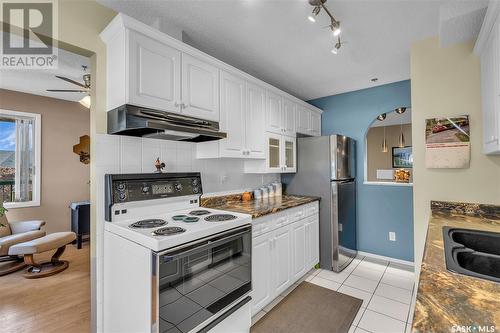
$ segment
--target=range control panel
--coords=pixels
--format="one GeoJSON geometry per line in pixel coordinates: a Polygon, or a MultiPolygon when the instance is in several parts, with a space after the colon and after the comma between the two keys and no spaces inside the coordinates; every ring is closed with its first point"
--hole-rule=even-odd
{"type": "Polygon", "coordinates": [[[150,200],[154,199],[202,194],[201,181],[200,177],[186,177],[182,178],[173,179],[141,180],[118,180],[113,183],[113,203],[121,203],[137,201],[150,200]]]}

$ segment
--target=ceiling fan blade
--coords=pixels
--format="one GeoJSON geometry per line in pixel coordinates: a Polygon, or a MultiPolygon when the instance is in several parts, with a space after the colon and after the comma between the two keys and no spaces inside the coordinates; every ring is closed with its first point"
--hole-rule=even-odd
{"type": "Polygon", "coordinates": [[[71,92],[84,93],[88,93],[88,90],[76,90],[60,89],[48,89],[45,91],[54,92],[71,92]]]}
{"type": "Polygon", "coordinates": [[[58,78],[71,83],[79,86],[84,88],[88,88],[85,85],[81,83],[65,77],[57,75],[54,75],[58,78]]]}

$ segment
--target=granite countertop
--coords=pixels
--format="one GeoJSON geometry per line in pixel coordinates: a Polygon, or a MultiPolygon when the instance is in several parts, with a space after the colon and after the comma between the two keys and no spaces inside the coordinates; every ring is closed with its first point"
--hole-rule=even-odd
{"type": "Polygon", "coordinates": [[[413,332],[460,332],[456,326],[470,327],[472,333],[500,331],[500,283],[450,272],[446,269],[442,228],[446,226],[469,229],[500,232],[500,206],[472,204],[437,202],[431,202],[432,216],[429,223],[424,255],[422,263],[413,323],[413,332]],[[480,330],[487,326],[490,330],[480,330]],[[492,331],[491,326],[496,327],[492,331]]]}
{"type": "Polygon", "coordinates": [[[241,193],[239,194],[226,196],[203,198],[201,200],[201,206],[209,208],[231,211],[252,215],[252,218],[258,218],[266,215],[271,214],[287,209],[320,200],[320,198],[318,197],[291,195],[285,195],[273,197],[263,200],[264,199],[258,200],[253,199],[249,201],[243,201],[241,193]]]}

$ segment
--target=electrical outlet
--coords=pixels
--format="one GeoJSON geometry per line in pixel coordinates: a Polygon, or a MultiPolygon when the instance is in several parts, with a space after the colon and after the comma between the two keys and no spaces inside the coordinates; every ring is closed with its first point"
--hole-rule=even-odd
{"type": "Polygon", "coordinates": [[[228,176],[226,175],[221,175],[220,178],[220,184],[223,184],[227,182],[228,178],[228,176]]]}
{"type": "Polygon", "coordinates": [[[394,232],[389,232],[389,240],[392,241],[396,241],[396,233],[394,232]]]}

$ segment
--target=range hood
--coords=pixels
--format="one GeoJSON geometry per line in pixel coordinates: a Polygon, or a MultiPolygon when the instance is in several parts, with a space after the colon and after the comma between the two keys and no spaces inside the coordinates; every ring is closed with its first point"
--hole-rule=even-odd
{"type": "Polygon", "coordinates": [[[174,113],[167,112],[148,108],[125,104],[108,112],[108,134],[113,134],[129,136],[144,137],[170,140],[196,142],[203,142],[217,140],[226,138],[227,134],[219,131],[219,123],[214,121],[205,120],[174,113]]]}

